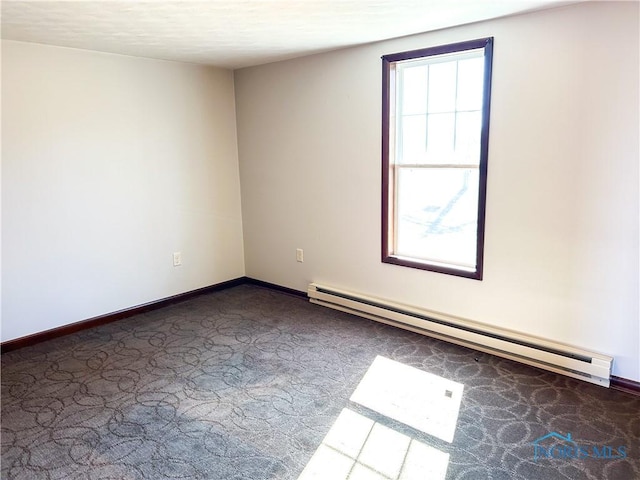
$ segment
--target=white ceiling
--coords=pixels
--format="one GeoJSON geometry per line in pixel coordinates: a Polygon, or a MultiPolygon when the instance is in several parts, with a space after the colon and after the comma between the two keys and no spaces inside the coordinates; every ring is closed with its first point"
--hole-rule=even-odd
{"type": "Polygon", "coordinates": [[[2,38],[161,59],[207,64],[230,68],[240,68],[338,48],[392,38],[576,2],[551,0],[234,0],[186,1],[30,1],[2,0],[2,38]]]}

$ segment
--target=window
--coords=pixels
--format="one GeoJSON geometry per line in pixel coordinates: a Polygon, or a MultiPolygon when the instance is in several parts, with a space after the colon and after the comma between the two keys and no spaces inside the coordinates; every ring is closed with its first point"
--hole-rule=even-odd
{"type": "Polygon", "coordinates": [[[382,262],[395,264],[482,280],[488,144],[490,93],[493,37],[466,42],[383,56],[383,135],[382,262]]]}

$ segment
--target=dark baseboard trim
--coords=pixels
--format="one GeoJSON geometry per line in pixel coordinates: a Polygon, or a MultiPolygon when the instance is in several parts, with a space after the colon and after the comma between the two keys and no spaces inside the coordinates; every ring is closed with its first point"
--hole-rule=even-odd
{"type": "Polygon", "coordinates": [[[638,396],[640,396],[640,382],[638,382],[624,378],[615,376],[610,376],[610,388],[622,391],[638,396]]]}
{"type": "Polygon", "coordinates": [[[297,290],[275,284],[268,282],[247,277],[245,277],[246,283],[263,287],[278,291],[284,293],[296,296],[298,297],[307,298],[307,292],[297,290]]]}
{"type": "Polygon", "coordinates": [[[143,313],[161,308],[190,299],[197,296],[233,287],[247,283],[248,281],[247,277],[241,277],[231,280],[175,295],[129,308],[91,318],[41,332],[0,343],[0,350],[2,354],[86,329],[102,325],[143,313]]]}

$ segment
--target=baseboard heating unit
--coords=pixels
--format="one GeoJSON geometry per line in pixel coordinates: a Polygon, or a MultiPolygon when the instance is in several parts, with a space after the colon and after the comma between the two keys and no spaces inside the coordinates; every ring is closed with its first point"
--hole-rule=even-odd
{"type": "Polygon", "coordinates": [[[308,295],[312,303],[328,307],[394,326],[495,355],[607,387],[609,384],[613,358],[608,356],[553,342],[543,339],[436,312],[416,308],[327,286],[311,283],[308,289],[308,295]]]}

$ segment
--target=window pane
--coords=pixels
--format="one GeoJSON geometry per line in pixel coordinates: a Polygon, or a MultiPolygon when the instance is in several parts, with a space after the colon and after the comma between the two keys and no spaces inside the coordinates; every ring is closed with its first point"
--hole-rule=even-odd
{"type": "Polygon", "coordinates": [[[399,163],[419,163],[425,152],[426,136],[426,115],[414,115],[412,116],[406,116],[402,117],[402,140],[401,151],[402,153],[399,157],[399,163]]]}
{"type": "Polygon", "coordinates": [[[458,62],[458,77],[457,110],[481,110],[482,106],[483,92],[484,57],[480,57],[464,60],[458,62]]]}
{"type": "Polygon", "coordinates": [[[425,65],[423,66],[404,68],[402,71],[403,76],[402,107],[402,115],[418,114],[422,114],[426,113],[427,103],[427,77],[428,67],[425,65]]]}
{"type": "MultiPolygon", "coordinates": [[[[444,113],[440,114],[430,114],[428,117],[428,134],[427,149],[430,154],[441,154],[452,155],[454,148],[454,140],[455,114],[451,113],[444,113]]],[[[447,160],[440,158],[434,158],[435,163],[446,163],[447,160]]]]}
{"type": "Polygon", "coordinates": [[[434,64],[429,66],[429,76],[428,87],[429,91],[428,98],[428,110],[430,113],[439,112],[452,112],[455,110],[456,100],[456,62],[447,62],[434,64]]]}
{"type": "Polygon", "coordinates": [[[383,56],[383,86],[382,219],[382,262],[392,264],[482,280],[487,171],[488,143],[481,140],[488,138],[493,39],[489,37],[446,45],[435,46],[383,56]]]}
{"type": "Polygon", "coordinates": [[[465,112],[457,114],[456,123],[456,152],[458,159],[458,163],[475,164],[479,164],[480,156],[481,124],[481,111],[476,112],[465,112]]]}
{"type": "Polygon", "coordinates": [[[397,255],[462,266],[475,267],[478,202],[478,169],[421,168],[417,169],[400,168],[398,179],[397,222],[397,255]]]}

